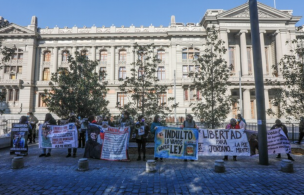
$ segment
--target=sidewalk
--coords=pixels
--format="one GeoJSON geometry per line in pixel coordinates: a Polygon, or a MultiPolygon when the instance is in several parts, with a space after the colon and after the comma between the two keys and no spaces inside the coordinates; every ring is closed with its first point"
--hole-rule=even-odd
{"type": "MultiPolygon", "coordinates": [[[[157,173],[145,173],[145,167],[146,165],[144,161],[136,161],[137,154],[130,154],[131,162],[117,162],[89,159],[89,163],[90,171],[82,172],[77,171],[77,167],[78,159],[82,157],[84,149],[78,149],[76,158],[66,158],[67,152],[65,149],[53,149],[51,157],[37,157],[41,152],[37,144],[29,146],[29,155],[24,158],[25,168],[17,170],[11,169],[11,161],[14,155],[9,155],[9,148],[0,150],[0,190],[1,194],[303,194],[304,186],[304,156],[293,156],[295,160],[294,165],[295,173],[284,173],[279,170],[280,166],[280,160],[276,159],[273,155],[269,156],[269,166],[258,165],[258,156],[250,157],[238,157],[238,161],[234,162],[230,156],[229,161],[225,162],[226,169],[226,173],[216,173],[213,171],[214,161],[223,157],[200,157],[198,161],[189,161],[164,159],[164,162],[157,162],[157,173]]],[[[146,159],[153,159],[153,155],[148,155],[146,159]]],[[[283,159],[288,158],[283,154],[283,159]]]]}

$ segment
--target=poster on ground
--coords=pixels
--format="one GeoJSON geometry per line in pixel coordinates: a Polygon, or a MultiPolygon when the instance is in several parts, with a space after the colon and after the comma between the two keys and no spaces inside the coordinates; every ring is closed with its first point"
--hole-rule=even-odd
{"type": "Polygon", "coordinates": [[[222,156],[226,155],[237,156],[250,156],[250,148],[246,133],[245,133],[243,129],[233,130],[234,129],[229,130],[225,129],[200,129],[199,132],[199,153],[198,151],[199,156],[222,156]]]}
{"type": "Polygon", "coordinates": [[[277,129],[269,130],[268,129],[267,134],[268,150],[268,154],[274,154],[283,153],[281,154],[287,153],[291,153],[291,146],[289,141],[283,130],[280,128],[277,129]]]}
{"type": "Polygon", "coordinates": [[[28,151],[28,143],[27,145],[28,139],[28,134],[29,128],[27,124],[12,123],[11,136],[11,144],[10,153],[12,154],[23,155],[27,155],[28,151]]]}
{"type": "Polygon", "coordinates": [[[181,159],[198,160],[198,131],[197,129],[183,128],[185,129],[170,127],[157,127],[155,135],[155,146],[154,151],[155,149],[154,156],[160,158],[181,159]]]}
{"type": "Polygon", "coordinates": [[[40,125],[39,128],[39,148],[77,148],[78,146],[78,133],[76,125],[73,123],[68,123],[70,124],[62,125],[40,125]]]}
{"type": "Polygon", "coordinates": [[[104,133],[104,138],[102,146],[101,157],[101,159],[106,160],[114,161],[121,160],[128,160],[127,149],[128,151],[129,131],[129,127],[124,127],[120,128],[110,127],[110,125],[104,133]]]}

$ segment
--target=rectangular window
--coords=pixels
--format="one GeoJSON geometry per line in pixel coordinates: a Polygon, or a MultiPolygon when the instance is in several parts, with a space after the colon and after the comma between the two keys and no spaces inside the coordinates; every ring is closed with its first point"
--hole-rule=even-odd
{"type": "Polygon", "coordinates": [[[15,101],[19,101],[19,91],[20,93],[19,89],[16,89],[15,92],[15,101]]]}
{"type": "Polygon", "coordinates": [[[5,94],[4,98],[1,100],[2,97],[0,97],[0,101],[7,101],[7,90],[5,89],[0,89],[1,93],[2,91],[4,95],[5,94]]]}
{"type": "Polygon", "coordinates": [[[18,54],[16,53],[14,53],[12,59],[13,60],[17,60],[17,58],[18,54]]]}
{"type": "Polygon", "coordinates": [[[200,93],[200,91],[198,89],[196,92],[196,98],[197,100],[201,100],[200,93]]]}
{"type": "Polygon", "coordinates": [[[187,101],[188,99],[188,89],[184,89],[184,100],[187,101]]]}
{"type": "Polygon", "coordinates": [[[16,72],[17,69],[16,66],[11,66],[11,72],[16,72]]]}
{"type": "Polygon", "coordinates": [[[183,74],[183,78],[188,78],[188,66],[187,65],[183,65],[182,70],[183,74]]]}
{"type": "Polygon", "coordinates": [[[10,66],[5,66],[4,71],[4,73],[9,73],[10,71],[10,66]]]}
{"type": "Polygon", "coordinates": [[[107,51],[101,51],[100,57],[100,61],[107,61],[107,51]]]}
{"type": "Polygon", "coordinates": [[[126,102],[127,95],[124,93],[117,93],[117,103],[119,107],[124,107],[124,106],[126,102]]]}
{"type": "Polygon", "coordinates": [[[139,69],[138,67],[138,79],[141,79],[144,74],[144,69],[140,67],[139,69]]]}
{"type": "Polygon", "coordinates": [[[52,52],[48,51],[46,53],[45,51],[44,58],[45,63],[46,62],[50,62],[51,57],[51,53],[52,52]]]}
{"type": "Polygon", "coordinates": [[[64,62],[68,61],[68,53],[69,55],[68,51],[63,51],[62,54],[62,61],[64,62]]]}
{"type": "Polygon", "coordinates": [[[126,51],[120,51],[119,54],[119,60],[122,61],[126,61],[126,57],[127,53],[126,51]]]}
{"type": "Polygon", "coordinates": [[[157,75],[159,80],[165,80],[165,67],[158,67],[157,75]]]}
{"type": "Polygon", "coordinates": [[[17,72],[18,74],[22,74],[22,66],[18,66],[17,68],[17,72]]]}
{"type": "Polygon", "coordinates": [[[126,68],[124,67],[120,67],[119,70],[119,79],[125,79],[126,77],[126,68]]]}
{"type": "Polygon", "coordinates": [[[231,66],[233,74],[234,72],[235,74],[235,52],[234,47],[229,47],[229,64],[227,65],[231,66]]]}
{"type": "Polygon", "coordinates": [[[159,101],[159,105],[161,106],[165,106],[167,101],[167,95],[165,94],[158,94],[159,101]]]}
{"type": "Polygon", "coordinates": [[[50,69],[48,68],[44,68],[43,75],[43,81],[49,81],[50,79],[50,69]]]}
{"type": "Polygon", "coordinates": [[[13,89],[9,89],[8,92],[8,99],[9,101],[13,101],[13,89]]]}
{"type": "Polygon", "coordinates": [[[44,99],[43,95],[45,95],[43,93],[39,93],[39,103],[38,107],[46,107],[46,105],[43,101],[44,99]]]}
{"type": "Polygon", "coordinates": [[[187,60],[187,53],[182,53],[182,59],[187,60]]]}
{"type": "Polygon", "coordinates": [[[249,46],[247,49],[247,55],[248,69],[248,73],[251,74],[252,74],[252,54],[251,49],[249,46]]]}
{"type": "Polygon", "coordinates": [[[100,70],[99,75],[99,79],[100,81],[105,79],[106,77],[106,67],[101,67],[100,70]]]}
{"type": "Polygon", "coordinates": [[[23,53],[19,53],[18,56],[18,60],[22,60],[23,58],[23,53]]]}
{"type": "Polygon", "coordinates": [[[265,56],[266,60],[265,58],[266,62],[265,66],[266,64],[266,74],[269,74],[269,53],[268,55],[269,52],[268,47],[265,47],[265,56]]]}
{"type": "Polygon", "coordinates": [[[157,55],[158,59],[162,61],[166,60],[165,59],[165,51],[163,50],[158,50],[157,55]]]}
{"type": "Polygon", "coordinates": [[[190,89],[190,99],[191,101],[195,100],[194,94],[195,95],[196,95],[195,92],[195,90],[194,89],[190,89]]]}
{"type": "Polygon", "coordinates": [[[15,80],[16,78],[16,74],[11,74],[10,77],[10,79],[15,80]]]}

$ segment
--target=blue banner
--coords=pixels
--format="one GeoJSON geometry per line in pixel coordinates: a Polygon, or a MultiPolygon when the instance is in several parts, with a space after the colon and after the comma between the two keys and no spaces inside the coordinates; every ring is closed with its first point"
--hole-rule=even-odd
{"type": "Polygon", "coordinates": [[[162,158],[179,159],[198,160],[198,141],[199,135],[197,129],[188,128],[180,129],[182,128],[166,127],[157,127],[155,134],[155,149],[154,153],[155,157],[162,158]]]}

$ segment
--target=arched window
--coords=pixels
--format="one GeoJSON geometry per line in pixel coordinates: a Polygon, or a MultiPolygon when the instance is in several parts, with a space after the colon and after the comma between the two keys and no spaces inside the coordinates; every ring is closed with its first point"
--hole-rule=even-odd
{"type": "Polygon", "coordinates": [[[126,57],[127,53],[126,50],[120,50],[119,53],[119,61],[126,61],[126,57]]]}
{"type": "Polygon", "coordinates": [[[105,50],[101,50],[100,53],[100,61],[102,62],[106,62],[107,60],[107,51],[105,50]]]}
{"type": "Polygon", "coordinates": [[[64,50],[62,53],[62,60],[63,62],[67,62],[68,61],[69,51],[68,50],[64,50]]]}
{"type": "Polygon", "coordinates": [[[161,49],[157,51],[157,58],[163,62],[165,61],[165,51],[162,49],[161,49]]]}
{"type": "Polygon", "coordinates": [[[44,56],[44,62],[50,62],[51,58],[51,52],[49,51],[45,51],[44,56]]]}
{"type": "Polygon", "coordinates": [[[190,59],[190,60],[197,59],[199,55],[199,49],[194,48],[190,47],[190,48],[183,49],[182,52],[182,58],[183,60],[190,59]]]}

